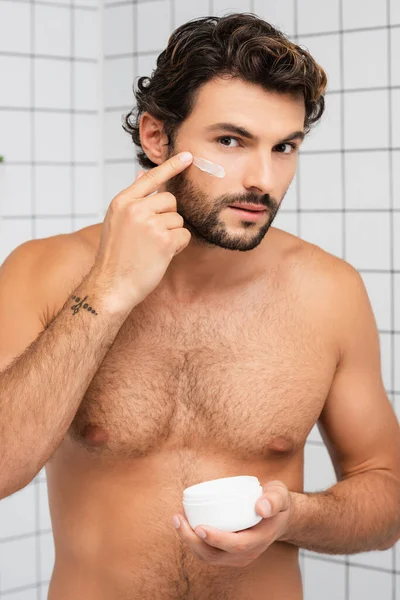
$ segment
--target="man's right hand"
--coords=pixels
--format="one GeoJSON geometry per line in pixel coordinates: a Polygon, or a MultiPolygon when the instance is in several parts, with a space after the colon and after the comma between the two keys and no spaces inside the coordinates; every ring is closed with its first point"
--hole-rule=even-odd
{"type": "Polygon", "coordinates": [[[191,233],[183,226],[184,220],[177,212],[176,196],[168,192],[157,193],[150,197],[164,183],[181,172],[192,163],[193,158],[191,154],[188,162],[182,162],[180,157],[184,152],[172,157],[160,165],[143,174],[140,171],[134,183],[114,197],[109,206],[102,228],[99,247],[92,270],[106,285],[108,293],[118,298],[118,305],[125,309],[131,309],[155,289],[162,279],[173,257],[184,249],[190,243],[191,233]]]}

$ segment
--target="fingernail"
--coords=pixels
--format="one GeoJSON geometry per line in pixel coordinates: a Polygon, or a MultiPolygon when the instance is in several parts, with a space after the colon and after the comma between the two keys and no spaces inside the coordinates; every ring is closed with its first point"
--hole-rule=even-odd
{"type": "Polygon", "coordinates": [[[179,155],[180,160],[184,163],[190,163],[193,157],[191,153],[189,152],[184,152],[179,155]]]}
{"type": "Polygon", "coordinates": [[[270,502],[266,499],[263,499],[260,503],[263,516],[267,517],[271,515],[272,509],[270,502]]]}
{"type": "Polygon", "coordinates": [[[173,516],[172,519],[172,523],[175,528],[179,528],[180,526],[180,521],[178,517],[177,516],[173,516]]]}
{"type": "Polygon", "coordinates": [[[206,537],[206,534],[204,530],[200,528],[199,528],[197,529],[196,530],[196,534],[203,539],[207,538],[206,537]]]}

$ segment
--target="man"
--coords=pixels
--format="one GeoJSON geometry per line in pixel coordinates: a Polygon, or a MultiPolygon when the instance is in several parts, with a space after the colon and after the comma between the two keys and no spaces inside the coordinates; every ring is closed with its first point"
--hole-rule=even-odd
{"type": "Polygon", "coordinates": [[[377,326],[362,279],[351,265],[271,225],[296,170],[299,146],[307,130],[322,114],[326,75],[309,55],[255,15],[237,14],[220,19],[206,18],[184,25],[173,34],[148,87],[139,81],[137,122],[129,128],[140,149],[139,164],[152,168],[112,200],[104,222],[72,234],[26,242],[9,256],[0,270],[0,400],[1,420],[0,489],[2,498],[23,487],[46,465],[56,558],[49,600],[178,600],[301,600],[302,586],[298,560],[299,547],[325,553],[340,554],[390,548],[400,536],[400,438],[398,424],[382,384],[377,326]],[[182,507],[182,490],[198,482],[237,475],[257,475],[264,488],[255,508],[263,520],[247,530],[230,533],[204,526],[191,530],[182,507]],[[303,494],[303,451],[307,436],[317,421],[337,471],[338,483],[322,493],[303,494]],[[225,167],[225,178],[217,178],[194,167],[193,155],[225,167]]]}

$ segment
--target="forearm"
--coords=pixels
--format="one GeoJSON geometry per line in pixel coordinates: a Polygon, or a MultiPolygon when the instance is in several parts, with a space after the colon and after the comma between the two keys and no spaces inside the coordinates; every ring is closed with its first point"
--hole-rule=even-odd
{"type": "Polygon", "coordinates": [[[383,550],[392,546],[400,536],[400,483],[389,471],[379,470],[371,470],[348,478],[339,482],[324,492],[302,494],[291,492],[292,509],[286,534],[280,539],[305,549],[326,554],[351,554],[375,550],[383,550]]]}
{"type": "Polygon", "coordinates": [[[0,498],[7,496],[24,486],[37,474],[61,442],[97,369],[113,342],[118,331],[126,317],[120,310],[116,311],[108,303],[108,297],[96,278],[88,274],[47,328],[38,337],[29,348],[0,374],[0,498]],[[73,312],[71,307],[77,304],[77,296],[81,299],[86,297],[86,301],[96,311],[96,315],[81,307],[73,312]]]}

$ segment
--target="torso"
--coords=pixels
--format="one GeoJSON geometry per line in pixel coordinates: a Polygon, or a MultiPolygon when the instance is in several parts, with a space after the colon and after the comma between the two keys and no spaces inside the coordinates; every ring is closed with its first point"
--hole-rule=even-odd
{"type": "MultiPolygon", "coordinates": [[[[314,248],[293,237],[294,251],[275,268],[233,293],[221,291],[214,299],[180,306],[170,303],[161,286],[130,313],[89,387],[65,438],[46,467],[57,558],[48,600],[71,600],[79,597],[88,600],[302,600],[297,547],[277,541],[246,568],[211,566],[199,561],[179,539],[170,522],[172,514],[182,511],[182,491],[188,486],[205,480],[243,474],[257,476],[262,484],[273,478],[281,480],[293,491],[303,491],[303,447],[323,407],[336,369],[337,342],[329,316],[329,303],[310,294],[312,274],[311,258],[314,248]]],[[[286,243],[288,234],[274,230],[275,237],[286,243]]]]}

